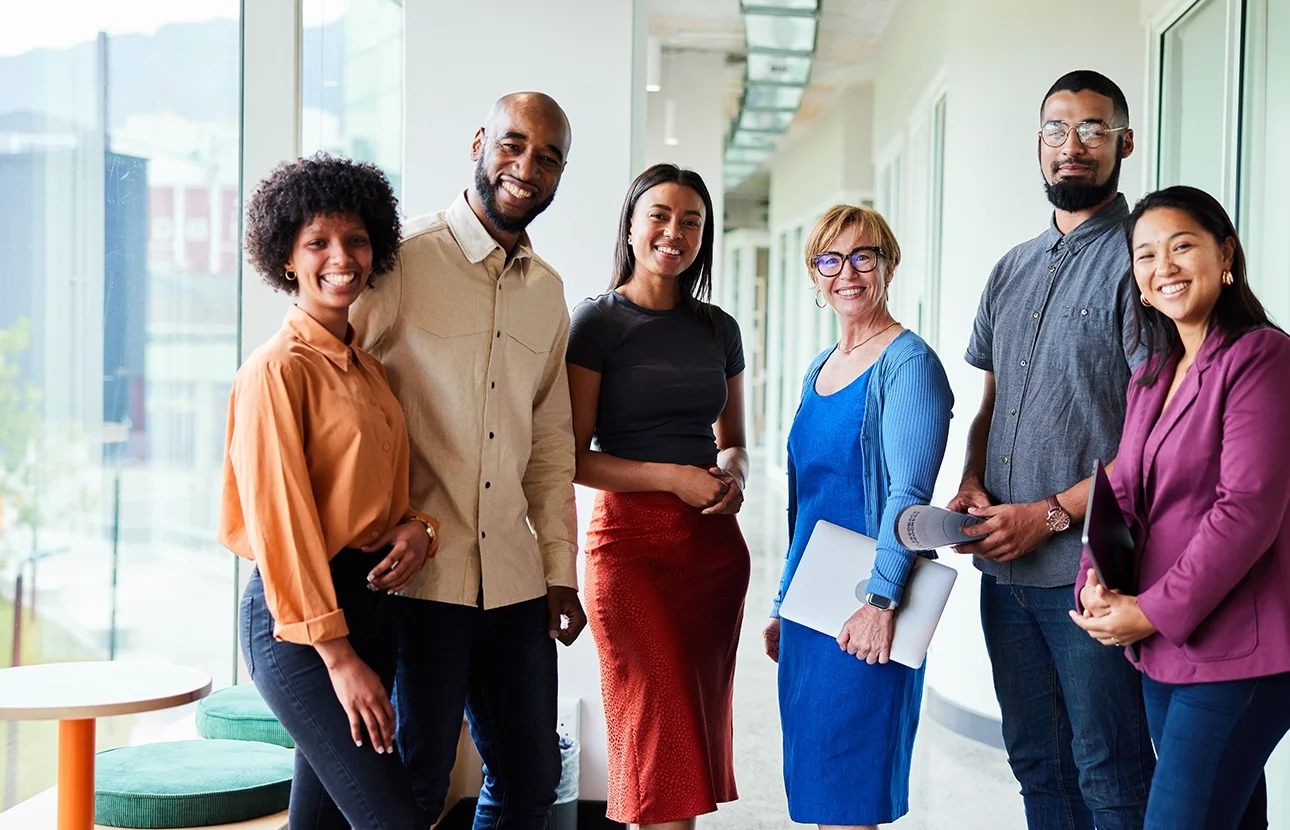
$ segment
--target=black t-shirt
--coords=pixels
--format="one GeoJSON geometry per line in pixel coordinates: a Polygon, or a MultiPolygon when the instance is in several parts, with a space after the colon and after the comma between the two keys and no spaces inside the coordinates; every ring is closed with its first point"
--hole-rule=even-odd
{"type": "Polygon", "coordinates": [[[745,365],[738,323],[715,305],[710,307],[716,331],[683,305],[668,311],[646,310],[613,291],[579,303],[572,313],[567,361],[602,375],[595,439],[596,448],[610,455],[630,460],[706,466],[715,463],[717,450],[712,426],[724,409],[727,398],[727,379],[742,372],[745,365]]]}

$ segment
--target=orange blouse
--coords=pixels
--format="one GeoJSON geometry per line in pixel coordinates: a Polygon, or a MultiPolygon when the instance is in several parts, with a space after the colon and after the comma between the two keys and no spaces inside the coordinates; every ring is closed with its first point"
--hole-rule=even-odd
{"type": "Polygon", "coordinates": [[[282,328],[264,345],[253,352],[236,374],[229,409],[219,541],[233,552],[258,564],[277,640],[309,645],[349,634],[331,579],[329,561],[343,548],[367,545],[413,514],[408,508],[408,438],[404,418],[379,361],[364,351],[342,342],[297,306],[290,307],[282,328]]]}

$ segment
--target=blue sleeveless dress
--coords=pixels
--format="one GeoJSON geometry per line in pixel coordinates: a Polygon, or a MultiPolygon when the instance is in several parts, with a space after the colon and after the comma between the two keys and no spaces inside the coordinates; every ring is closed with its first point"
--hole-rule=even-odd
{"type": "MultiPolygon", "coordinates": [[[[806,824],[858,825],[890,823],[907,812],[910,763],[921,703],[923,672],[893,662],[872,666],[840,649],[835,638],[782,619],[778,677],[786,790],[791,820],[806,824]]],[[[784,584],[790,584],[815,523],[821,519],[867,534],[862,466],[861,422],[864,415],[870,370],[836,393],[824,397],[816,392],[812,377],[790,431],[787,449],[796,471],[797,511],[784,584]]]]}

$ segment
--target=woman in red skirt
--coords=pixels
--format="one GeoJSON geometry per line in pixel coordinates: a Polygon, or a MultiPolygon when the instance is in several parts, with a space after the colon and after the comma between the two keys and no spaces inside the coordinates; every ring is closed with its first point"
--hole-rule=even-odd
{"type": "Polygon", "coordinates": [[[698,174],[661,163],[640,174],[622,208],[612,291],[580,303],[573,313],[567,359],[577,451],[577,483],[600,490],[586,540],[586,598],[589,621],[599,652],[609,751],[608,818],[642,828],[693,828],[695,817],[737,798],[732,765],[732,696],[736,649],[749,577],[749,554],[736,521],[748,468],[742,401],[743,350],[735,319],[704,300],[710,293],[713,252],[713,206],[707,189],[698,174]]]}

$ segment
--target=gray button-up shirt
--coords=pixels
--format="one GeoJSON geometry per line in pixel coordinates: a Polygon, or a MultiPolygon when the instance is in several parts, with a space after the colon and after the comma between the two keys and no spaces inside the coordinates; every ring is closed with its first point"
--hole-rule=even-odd
{"type": "MultiPolygon", "coordinates": [[[[996,395],[989,437],[984,485],[991,498],[998,503],[1032,503],[1064,491],[1091,474],[1096,458],[1108,462],[1116,456],[1125,415],[1126,391],[1131,374],[1145,356],[1133,338],[1129,258],[1122,227],[1129,208],[1122,195],[1064,237],[1053,222],[1045,233],[1012,249],[993,269],[980,303],[966,357],[967,363],[995,375],[996,395]]],[[[1001,582],[1052,588],[1075,583],[1081,553],[1080,526],[1048,538],[1038,549],[1006,564],[974,557],[976,567],[1001,582]]]]}

